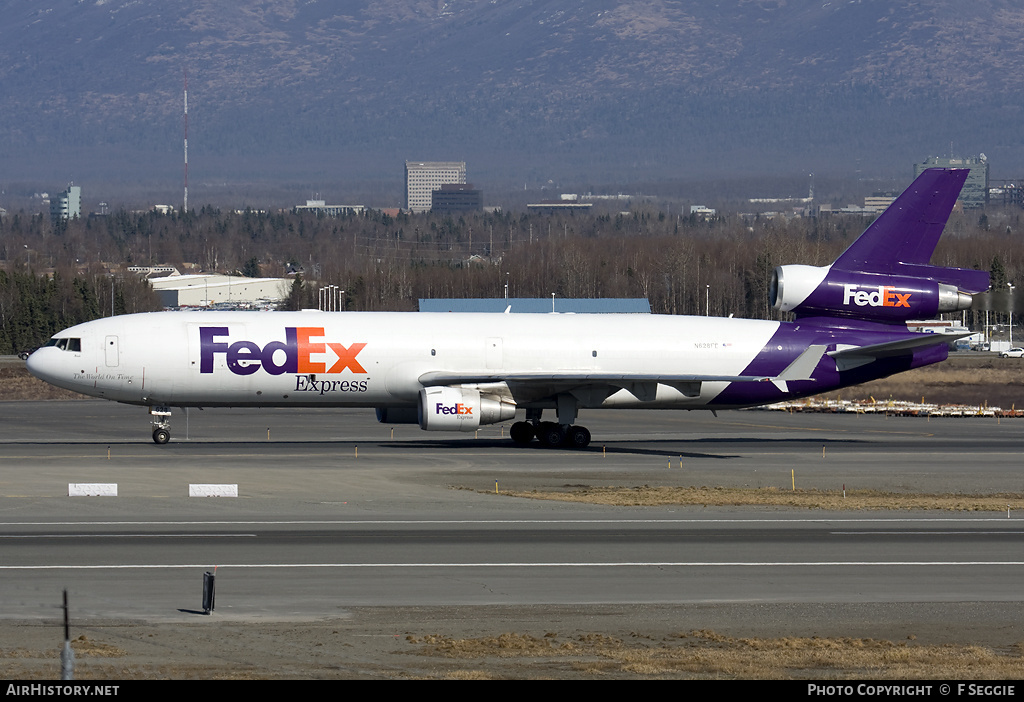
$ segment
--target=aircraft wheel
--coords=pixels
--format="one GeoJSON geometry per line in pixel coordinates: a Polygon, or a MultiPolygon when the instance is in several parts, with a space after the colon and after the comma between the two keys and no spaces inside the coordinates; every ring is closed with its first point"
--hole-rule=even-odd
{"type": "Polygon", "coordinates": [[[579,426],[571,426],[565,439],[571,447],[581,449],[587,447],[591,441],[591,433],[585,427],[579,426]]]}
{"type": "Polygon", "coordinates": [[[565,438],[565,433],[560,425],[550,422],[542,422],[537,431],[537,437],[542,444],[546,447],[555,447],[561,445],[565,438]]]}
{"type": "Polygon", "coordinates": [[[510,429],[510,436],[515,443],[522,445],[529,444],[534,438],[535,434],[534,427],[528,422],[515,422],[510,429]]]}
{"type": "Polygon", "coordinates": [[[153,439],[154,443],[159,444],[165,444],[169,442],[170,438],[170,433],[165,429],[155,429],[153,432],[153,439]]]}

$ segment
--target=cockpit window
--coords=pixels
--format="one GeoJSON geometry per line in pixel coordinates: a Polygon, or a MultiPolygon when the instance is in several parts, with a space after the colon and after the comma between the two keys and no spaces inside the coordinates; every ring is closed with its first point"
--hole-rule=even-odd
{"type": "Polygon", "coordinates": [[[80,338],[51,338],[45,346],[55,346],[61,350],[76,352],[81,352],[81,342],[80,338]]]}

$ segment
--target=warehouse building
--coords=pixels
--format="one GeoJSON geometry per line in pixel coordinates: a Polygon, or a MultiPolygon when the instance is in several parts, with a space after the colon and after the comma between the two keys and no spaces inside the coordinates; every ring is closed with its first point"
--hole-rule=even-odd
{"type": "Polygon", "coordinates": [[[192,307],[231,309],[273,309],[288,296],[292,281],[282,278],[252,278],[214,274],[196,274],[163,277],[150,279],[150,283],[159,296],[163,306],[168,309],[192,307]]]}

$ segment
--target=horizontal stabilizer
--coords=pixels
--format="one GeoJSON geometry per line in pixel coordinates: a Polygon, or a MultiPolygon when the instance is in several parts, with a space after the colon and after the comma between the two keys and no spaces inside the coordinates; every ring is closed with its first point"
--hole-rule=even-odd
{"type": "Polygon", "coordinates": [[[950,268],[919,264],[904,264],[899,267],[900,275],[928,279],[956,287],[960,291],[972,294],[982,293],[990,288],[990,275],[988,271],[957,268],[950,268]]]}
{"type": "Polygon", "coordinates": [[[899,340],[863,346],[842,346],[827,354],[836,360],[837,368],[840,372],[861,366],[881,358],[902,355],[919,348],[949,343],[956,340],[970,335],[970,332],[959,334],[919,334],[899,340]]]}

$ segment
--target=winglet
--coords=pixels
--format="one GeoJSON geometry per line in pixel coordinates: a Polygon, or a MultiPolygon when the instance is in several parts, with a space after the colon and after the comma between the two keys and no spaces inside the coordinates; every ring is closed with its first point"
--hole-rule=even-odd
{"type": "Polygon", "coordinates": [[[811,345],[784,370],[776,377],[770,380],[781,392],[788,392],[788,381],[813,380],[812,374],[826,350],[827,346],[823,345],[811,345]]]}

